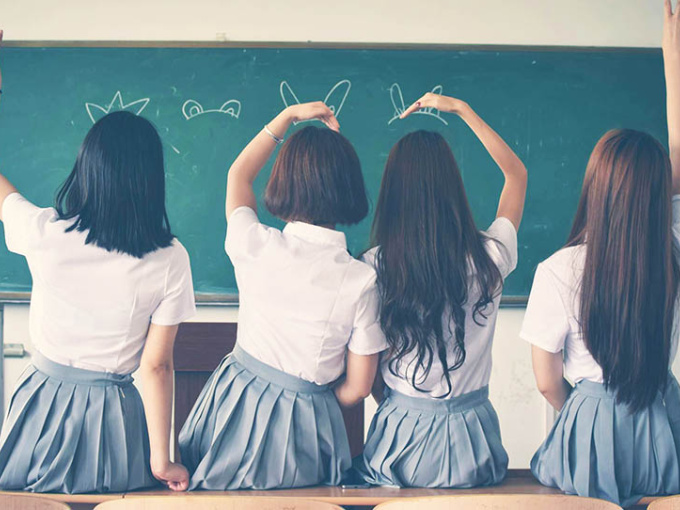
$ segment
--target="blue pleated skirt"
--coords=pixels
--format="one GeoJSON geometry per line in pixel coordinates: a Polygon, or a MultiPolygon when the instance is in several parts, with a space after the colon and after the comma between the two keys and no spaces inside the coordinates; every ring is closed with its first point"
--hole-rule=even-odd
{"type": "Polygon", "coordinates": [[[633,505],[642,497],[680,493],[680,387],[671,374],[664,396],[660,393],[650,408],[632,414],[627,405],[617,403],[613,392],[606,390],[604,385],[587,381],[580,381],[572,391],[547,438],[537,451],[531,462],[532,473],[544,485],[556,487],[569,494],[605,499],[623,506],[633,505]]]}
{"type": "Polygon", "coordinates": [[[123,492],[157,485],[151,473],[149,462],[150,452],[144,410],[140,396],[133,384],[132,375],[121,375],[85,370],[56,363],[35,352],[31,364],[22,375],[12,396],[0,441],[0,489],[68,493],[123,492]]]}
{"type": "Polygon", "coordinates": [[[292,488],[323,484],[337,485],[351,464],[350,451],[342,414],[334,393],[328,386],[320,386],[275,369],[250,356],[237,345],[232,354],[225,358],[205,386],[179,435],[181,461],[192,473],[190,489],[217,490],[292,488]]]}
{"type": "Polygon", "coordinates": [[[499,423],[496,413],[488,398],[488,386],[448,400],[409,397],[388,388],[386,397],[379,407],[370,427],[363,455],[355,460],[354,467],[367,484],[403,487],[458,488],[482,486],[496,484],[503,480],[507,473],[508,457],[502,444],[499,423]]]}

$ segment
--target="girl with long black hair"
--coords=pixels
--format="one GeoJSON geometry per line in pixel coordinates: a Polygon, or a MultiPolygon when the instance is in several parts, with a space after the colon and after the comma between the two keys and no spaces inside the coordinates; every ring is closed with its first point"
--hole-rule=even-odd
{"type": "Polygon", "coordinates": [[[680,213],[680,13],[672,12],[670,0],[666,0],[663,48],[667,85],[667,104],[670,156],[657,140],[645,133],[628,129],[608,131],[596,144],[587,166],[581,197],[567,245],[538,266],[520,336],[532,344],[533,365],[538,387],[550,404],[560,413],[550,433],[532,460],[531,469],[540,482],[574,494],[607,499],[623,506],[634,504],[641,496],[680,493],[680,393],[669,368],[677,350],[678,330],[674,325],[678,306],[680,213]]]}
{"type": "Polygon", "coordinates": [[[515,268],[517,260],[517,230],[521,220],[527,184],[526,168],[510,148],[464,101],[428,93],[403,113],[402,118],[423,107],[457,114],[475,133],[506,177],[495,220],[486,232],[479,232],[473,220],[458,165],[446,141],[437,133],[418,131],[405,136],[391,150],[385,169],[372,230],[373,247],[364,258],[376,268],[378,289],[381,300],[380,323],[390,348],[381,358],[381,370],[384,387],[377,387],[373,394],[382,402],[372,422],[363,456],[356,463],[365,480],[371,484],[431,487],[466,487],[499,483],[506,474],[508,458],[501,441],[498,419],[488,397],[493,333],[504,279],[515,268]]]}
{"type": "Polygon", "coordinates": [[[116,112],[103,117],[91,128],[81,146],[72,171],[58,193],[55,207],[40,208],[24,197],[0,174],[0,220],[4,225],[7,248],[27,259],[33,282],[30,313],[31,363],[15,386],[0,440],[0,489],[67,493],[122,492],[154,486],[157,478],[174,490],[186,490],[190,476],[184,466],[170,461],[170,436],[173,383],[173,347],[178,325],[196,312],[188,253],[171,232],[165,208],[165,180],[162,143],[151,122],[127,112],[116,112]],[[133,384],[132,373],[140,367],[144,386],[144,401],[133,384]]]}

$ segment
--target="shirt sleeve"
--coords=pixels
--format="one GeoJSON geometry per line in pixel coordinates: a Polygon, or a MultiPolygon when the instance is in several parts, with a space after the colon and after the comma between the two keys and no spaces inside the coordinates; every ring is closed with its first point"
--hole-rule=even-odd
{"type": "Polygon", "coordinates": [[[164,297],[152,315],[151,323],[161,326],[172,326],[177,325],[194,316],[196,312],[191,270],[189,257],[185,248],[180,244],[176,250],[176,254],[171,262],[167,273],[164,297]]]}
{"type": "Polygon", "coordinates": [[[362,355],[372,355],[383,351],[389,347],[381,327],[379,315],[380,311],[380,300],[375,280],[372,280],[370,284],[365,288],[360,297],[358,303],[357,310],[350,340],[348,345],[348,349],[355,354],[362,355]]]}
{"type": "Polygon", "coordinates": [[[50,208],[39,208],[18,193],[12,193],[6,197],[2,205],[2,215],[5,233],[6,244],[9,251],[25,256],[39,245],[39,241],[44,231],[44,225],[54,215],[54,210],[50,208]]]}
{"type": "Polygon", "coordinates": [[[240,259],[256,257],[261,251],[269,238],[272,229],[261,224],[254,210],[246,206],[242,206],[233,211],[227,223],[227,231],[225,243],[225,251],[233,263],[237,263],[240,259]]]}
{"type": "Polygon", "coordinates": [[[489,255],[500,271],[503,279],[504,279],[516,268],[518,259],[518,251],[517,232],[513,223],[508,219],[504,217],[498,217],[491,225],[485,233],[488,237],[486,248],[489,255]]]}
{"type": "Polygon", "coordinates": [[[537,269],[528,302],[520,334],[522,339],[548,352],[555,353],[562,351],[569,332],[569,323],[568,316],[563,299],[558,290],[556,279],[549,270],[540,264],[537,269]]]}

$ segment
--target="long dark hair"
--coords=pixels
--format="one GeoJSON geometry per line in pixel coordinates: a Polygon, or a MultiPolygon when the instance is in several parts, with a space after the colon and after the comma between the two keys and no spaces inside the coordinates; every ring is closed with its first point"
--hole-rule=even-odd
{"type": "Polygon", "coordinates": [[[479,297],[473,306],[472,317],[479,324],[487,318],[486,309],[501,289],[502,281],[500,272],[485,250],[483,236],[476,228],[469,206],[460,172],[451,149],[441,135],[433,132],[417,131],[403,137],[391,150],[386,164],[372,229],[372,244],[378,247],[376,258],[377,282],[381,301],[380,322],[390,347],[389,369],[394,375],[405,356],[415,351],[417,356],[410,382],[418,391],[418,379],[427,377],[436,357],[443,366],[449,394],[452,389],[450,373],[463,365],[466,355],[465,340],[465,310],[471,286],[479,291],[479,297]],[[453,360],[448,360],[446,335],[452,333],[451,326],[454,330],[453,360]]]}
{"type": "Polygon", "coordinates": [[[586,250],[584,270],[580,291],[580,327],[588,349],[602,369],[605,384],[616,391],[618,401],[628,404],[634,410],[642,409],[653,402],[658,392],[666,386],[676,299],[680,272],[672,240],[672,176],[669,158],[663,147],[651,135],[633,130],[614,130],[605,134],[596,145],[588,162],[581,197],[567,246],[585,245],[586,250]]]}
{"type": "Polygon", "coordinates": [[[122,111],[109,114],[100,119],[89,131],[82,144],[72,171],[58,192],[55,207],[61,220],[75,219],[74,223],[68,227],[67,231],[87,231],[86,244],[92,243],[109,251],[117,251],[139,258],[160,248],[169,246],[173,239],[165,206],[165,178],[162,145],[158,133],[150,122],[129,112],[122,111]]]}

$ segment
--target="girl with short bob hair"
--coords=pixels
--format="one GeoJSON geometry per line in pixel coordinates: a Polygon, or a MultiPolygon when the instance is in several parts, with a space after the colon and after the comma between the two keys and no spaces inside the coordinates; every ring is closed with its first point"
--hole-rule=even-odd
{"type": "Polygon", "coordinates": [[[353,258],[348,252],[344,233],[334,230],[337,224],[355,224],[367,216],[368,204],[358,157],[349,142],[336,131],[340,128],[331,110],[321,102],[289,106],[266,126],[241,153],[229,170],[226,203],[227,226],[226,249],[235,269],[240,301],[237,344],[232,354],[226,357],[207,383],[179,436],[182,459],[192,472],[190,488],[216,490],[289,488],[321,484],[338,484],[351,463],[349,447],[340,406],[355,406],[370,393],[380,353],[386,346],[379,324],[375,273],[371,267],[353,258]],[[288,223],[282,231],[259,223],[252,183],[293,122],[320,119],[329,129],[308,126],[294,133],[281,147],[265,192],[265,204],[271,212],[288,223]],[[346,373],[343,380],[332,389],[330,385],[346,373]]]}
{"type": "Polygon", "coordinates": [[[19,380],[11,400],[0,443],[0,489],[74,493],[123,492],[154,486],[157,478],[174,490],[186,490],[189,475],[183,466],[171,462],[169,442],[172,394],[172,351],[178,324],[195,314],[195,305],[189,260],[186,250],[172,235],[165,208],[165,183],[162,146],[156,130],[147,120],[126,112],[116,112],[103,117],[89,131],[78,153],[74,168],[59,192],[55,208],[38,208],[17,192],[7,179],[0,175],[0,211],[8,250],[26,257],[33,279],[30,322],[33,350],[31,363],[19,380]],[[131,374],[141,367],[144,386],[144,403],[134,385],[131,374]]]}
{"type": "Polygon", "coordinates": [[[663,46],[667,80],[668,124],[671,159],[660,143],[647,133],[626,129],[608,131],[597,143],[587,165],[580,202],[566,246],[538,265],[520,337],[532,344],[532,356],[538,388],[560,416],[531,462],[531,470],[541,483],[578,495],[606,499],[626,507],[645,496],[680,493],[680,390],[669,368],[675,356],[678,342],[677,315],[678,305],[680,218],[680,13],[673,14],[667,0],[663,46]]]}
{"type": "Polygon", "coordinates": [[[498,419],[488,397],[492,341],[503,281],[517,265],[517,231],[522,215],[527,179],[525,166],[501,138],[464,101],[428,93],[406,111],[402,118],[421,108],[432,107],[459,115],[475,133],[506,177],[495,220],[486,232],[477,231],[459,169],[449,145],[439,133],[419,131],[404,136],[391,150],[385,168],[372,231],[373,248],[365,254],[365,260],[375,266],[381,303],[380,322],[390,348],[381,359],[382,384],[373,391],[380,405],[370,427],[364,452],[355,465],[369,484],[409,487],[469,487],[498,483],[506,476],[508,457],[502,445],[498,419]]]}

